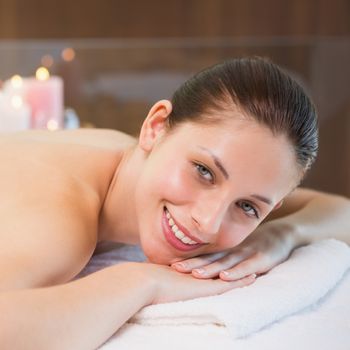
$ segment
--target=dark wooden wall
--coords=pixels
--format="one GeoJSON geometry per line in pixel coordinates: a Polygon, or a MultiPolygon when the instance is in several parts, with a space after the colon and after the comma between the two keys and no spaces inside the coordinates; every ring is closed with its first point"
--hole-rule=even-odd
{"type": "Polygon", "coordinates": [[[344,0],[0,0],[0,38],[22,39],[27,38],[49,39],[54,38],[82,38],[101,37],[105,38],[158,37],[181,37],[196,36],[204,37],[241,36],[333,36],[350,35],[350,0],[344,0]]]}
{"type": "MultiPolygon", "coordinates": [[[[321,143],[319,159],[305,182],[309,186],[350,196],[350,94],[349,90],[350,72],[350,0],[0,0],[0,39],[102,39],[120,39],[133,45],[122,49],[75,47],[78,59],[70,65],[55,68],[58,74],[71,77],[65,79],[67,105],[75,108],[83,121],[92,123],[98,127],[116,128],[135,134],[148,106],[149,101],[139,100],[126,103],[107,94],[86,98],[80,97],[78,89],[84,84],[81,78],[91,82],[100,74],[106,76],[127,71],[140,73],[156,70],[189,74],[217,61],[237,55],[248,54],[265,55],[299,75],[310,87],[319,110],[321,143]],[[233,45],[206,46],[206,42],[216,39],[238,43],[233,45]],[[187,38],[204,39],[201,45],[187,46],[187,38]],[[160,38],[161,44],[144,45],[142,40],[160,38]],[[135,51],[133,44],[134,39],[141,39],[141,46],[135,51]],[[176,37],[181,41],[178,46],[167,46],[168,41],[173,44],[176,37]]],[[[19,54],[13,53],[13,61],[19,60],[19,54]]],[[[22,60],[18,67],[25,66],[22,60]]]]}

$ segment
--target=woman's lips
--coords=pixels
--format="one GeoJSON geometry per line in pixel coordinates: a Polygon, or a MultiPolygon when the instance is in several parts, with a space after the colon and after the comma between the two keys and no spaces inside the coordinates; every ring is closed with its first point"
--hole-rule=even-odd
{"type": "Polygon", "coordinates": [[[186,244],[181,241],[176,237],[169,224],[168,220],[166,216],[166,211],[164,210],[163,209],[162,224],[163,233],[168,243],[174,248],[181,251],[191,251],[197,249],[206,244],[200,243],[194,244],[192,245],[186,244]]]}

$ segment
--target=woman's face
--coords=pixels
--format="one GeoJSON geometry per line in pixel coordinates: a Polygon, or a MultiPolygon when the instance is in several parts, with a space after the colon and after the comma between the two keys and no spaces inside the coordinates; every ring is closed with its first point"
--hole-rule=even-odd
{"type": "Polygon", "coordinates": [[[298,174],[295,157],[292,147],[283,136],[273,136],[270,130],[252,121],[237,118],[209,126],[196,123],[185,123],[177,127],[175,131],[169,134],[159,133],[159,137],[146,155],[144,167],[136,188],[136,214],[141,244],[145,254],[151,262],[168,264],[194,256],[223,250],[237,245],[244,240],[295,186],[298,180],[298,174]]]}

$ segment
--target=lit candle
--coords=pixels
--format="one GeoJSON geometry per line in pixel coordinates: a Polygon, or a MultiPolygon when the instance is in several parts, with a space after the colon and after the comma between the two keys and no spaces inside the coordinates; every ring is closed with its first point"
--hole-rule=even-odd
{"type": "Polygon", "coordinates": [[[5,94],[11,98],[13,95],[23,96],[23,92],[24,80],[21,76],[17,75],[13,75],[10,80],[8,80],[4,83],[3,90],[5,94]]]}
{"type": "Polygon", "coordinates": [[[26,78],[24,84],[24,97],[26,102],[31,106],[32,114],[32,128],[49,129],[51,130],[63,127],[63,80],[57,76],[50,76],[48,70],[41,66],[36,72],[36,78],[26,78]]]}
{"type": "Polygon", "coordinates": [[[0,92],[0,132],[13,132],[28,129],[30,128],[31,114],[30,107],[25,103],[20,95],[6,96],[0,92]]]}

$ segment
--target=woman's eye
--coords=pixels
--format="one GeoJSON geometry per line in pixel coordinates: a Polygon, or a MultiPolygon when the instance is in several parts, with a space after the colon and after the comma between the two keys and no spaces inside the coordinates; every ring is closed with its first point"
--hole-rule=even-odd
{"type": "Polygon", "coordinates": [[[196,168],[198,172],[201,177],[208,181],[213,182],[214,178],[210,170],[204,166],[200,164],[195,164],[196,168]]]}
{"type": "Polygon", "coordinates": [[[257,217],[255,218],[259,218],[259,216],[258,212],[250,203],[246,202],[241,202],[239,205],[241,208],[247,215],[257,217]]]}

